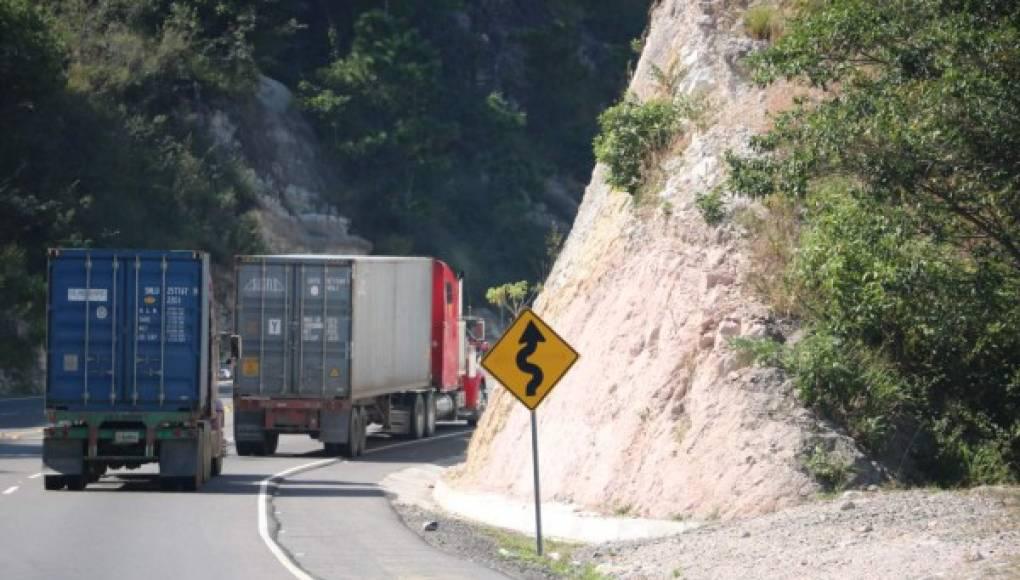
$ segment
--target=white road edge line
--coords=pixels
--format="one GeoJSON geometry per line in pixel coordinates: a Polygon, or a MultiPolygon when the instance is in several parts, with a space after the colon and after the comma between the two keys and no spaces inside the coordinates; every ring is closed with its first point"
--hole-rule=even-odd
{"type": "Polygon", "coordinates": [[[298,580],[314,580],[312,576],[306,573],[295,563],[291,559],[269,534],[267,509],[268,503],[268,490],[270,485],[277,486],[278,481],[296,473],[339,462],[339,459],[334,458],[309,463],[297,466],[280,472],[261,481],[258,499],[258,515],[259,535],[277,560],[298,580]]]}
{"type": "Polygon", "coordinates": [[[13,493],[19,489],[19,486],[11,486],[2,492],[3,495],[8,495],[13,493]]]}
{"type": "Polygon", "coordinates": [[[28,475],[28,479],[36,479],[44,475],[44,473],[36,473],[36,474],[29,476],[28,475]]]}
{"type": "MultiPolygon", "coordinates": [[[[268,513],[268,491],[270,486],[277,487],[281,481],[292,475],[330,465],[343,462],[341,458],[330,458],[296,466],[270,476],[260,482],[260,489],[258,497],[258,519],[259,535],[274,557],[298,580],[313,580],[315,579],[299,567],[272,537],[269,532],[268,513]]],[[[471,432],[466,430],[423,439],[392,444],[365,451],[365,455],[377,452],[440,440],[462,435],[471,432]]],[[[5,494],[14,490],[7,490],[5,494]]]]}
{"type": "Polygon", "coordinates": [[[20,401],[38,399],[44,398],[40,395],[40,396],[15,397],[4,398],[0,398],[0,404],[10,401],[20,401]]]}

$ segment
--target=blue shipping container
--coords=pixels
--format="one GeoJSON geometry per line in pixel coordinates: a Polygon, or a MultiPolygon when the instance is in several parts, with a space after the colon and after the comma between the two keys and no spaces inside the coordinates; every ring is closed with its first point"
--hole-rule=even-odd
{"type": "Polygon", "coordinates": [[[62,249],[50,251],[49,269],[46,407],[76,411],[196,411],[204,408],[209,384],[209,316],[211,285],[208,254],[183,251],[62,249]]]}

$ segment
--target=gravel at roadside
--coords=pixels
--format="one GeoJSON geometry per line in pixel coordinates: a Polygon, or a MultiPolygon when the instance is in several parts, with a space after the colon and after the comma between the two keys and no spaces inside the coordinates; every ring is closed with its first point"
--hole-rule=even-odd
{"type": "Polygon", "coordinates": [[[1020,578],[1020,488],[987,487],[966,491],[913,490],[909,491],[850,492],[757,518],[712,523],[679,535],[661,539],[582,546],[552,543],[545,552],[557,552],[558,562],[535,557],[529,538],[471,523],[424,508],[398,504],[393,506],[406,524],[432,546],[519,579],[584,578],[654,579],[665,578],[757,578],[766,579],[835,578],[843,579],[1020,578]],[[425,531],[427,522],[438,522],[435,531],[425,531]]]}
{"type": "Polygon", "coordinates": [[[526,580],[543,580],[559,578],[598,578],[592,566],[574,565],[570,563],[570,553],[579,546],[548,541],[545,551],[547,555],[555,554],[556,560],[537,557],[534,552],[533,539],[521,535],[471,523],[433,511],[395,502],[393,508],[408,527],[420,536],[429,544],[452,555],[481,564],[505,574],[511,578],[526,580]],[[435,530],[427,531],[426,525],[431,522],[436,522],[435,530]]]}
{"type": "Polygon", "coordinates": [[[649,541],[590,546],[578,551],[573,557],[593,565],[607,577],[628,579],[661,578],[853,579],[990,578],[1020,578],[1020,488],[983,488],[956,492],[925,490],[894,492],[847,492],[836,498],[819,501],[753,519],[714,523],[676,536],[649,541]]]}

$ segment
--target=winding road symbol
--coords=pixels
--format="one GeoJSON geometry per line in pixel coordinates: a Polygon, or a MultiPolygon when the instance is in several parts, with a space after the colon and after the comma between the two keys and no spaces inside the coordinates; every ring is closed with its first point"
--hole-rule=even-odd
{"type": "Polygon", "coordinates": [[[529,409],[535,410],[578,359],[578,353],[545,322],[529,309],[525,309],[517,317],[481,362],[486,371],[529,409]]]}
{"type": "Polygon", "coordinates": [[[542,383],[544,379],[544,374],[541,368],[527,361],[528,357],[535,353],[538,347],[538,343],[545,342],[545,338],[537,327],[533,322],[529,322],[518,343],[525,346],[517,353],[516,360],[517,367],[523,372],[532,376],[526,387],[526,395],[529,397],[535,397],[538,388],[542,383]]]}

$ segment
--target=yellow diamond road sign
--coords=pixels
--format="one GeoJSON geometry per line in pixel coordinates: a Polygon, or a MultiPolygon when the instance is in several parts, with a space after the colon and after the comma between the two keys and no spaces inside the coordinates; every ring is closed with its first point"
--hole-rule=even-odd
{"type": "Polygon", "coordinates": [[[529,409],[534,410],[562,378],[579,357],[578,353],[533,312],[526,308],[511,325],[482,361],[483,367],[529,409]]]}

